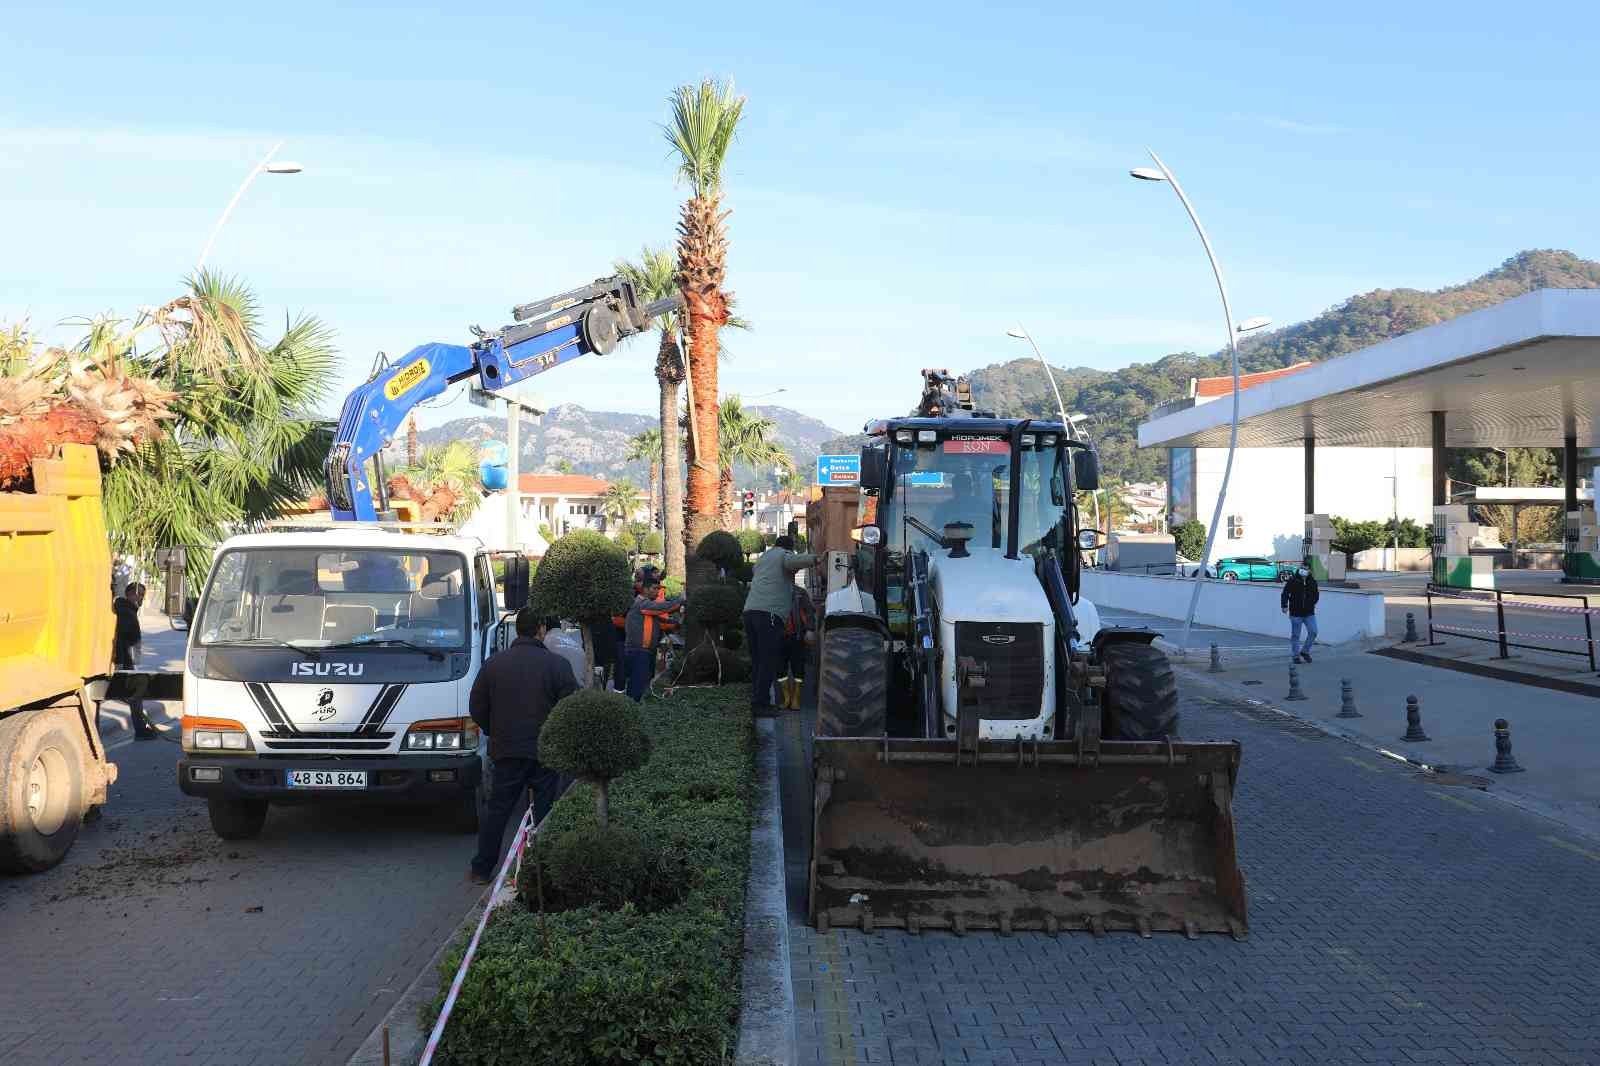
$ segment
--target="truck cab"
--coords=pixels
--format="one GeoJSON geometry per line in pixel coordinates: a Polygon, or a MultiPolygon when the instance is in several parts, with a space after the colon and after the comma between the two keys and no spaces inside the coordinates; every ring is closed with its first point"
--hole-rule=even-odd
{"type": "Polygon", "coordinates": [[[206,798],[215,832],[230,840],[257,835],[271,803],[388,802],[448,806],[462,832],[475,831],[484,776],[483,740],[469,713],[470,686],[485,660],[508,642],[509,625],[498,600],[490,552],[476,538],[397,531],[365,523],[236,536],[219,547],[191,627],[185,671],[180,788],[188,795],[206,798]]]}

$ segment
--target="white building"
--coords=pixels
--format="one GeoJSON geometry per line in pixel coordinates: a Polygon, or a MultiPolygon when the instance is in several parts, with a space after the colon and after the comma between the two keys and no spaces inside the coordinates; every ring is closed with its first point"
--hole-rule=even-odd
{"type": "MultiPolygon", "coordinates": [[[[1241,447],[1237,449],[1213,556],[1256,555],[1280,559],[1301,558],[1305,510],[1305,450],[1300,447],[1241,447]]],[[[1353,520],[1387,520],[1395,515],[1426,525],[1432,521],[1430,448],[1389,448],[1333,447],[1319,445],[1315,452],[1315,504],[1316,512],[1353,520]]],[[[1227,455],[1227,448],[1168,448],[1169,521],[1173,526],[1194,518],[1209,525],[1221,486],[1227,455]]],[[[1188,397],[1152,411],[1152,420],[1181,409],[1232,398],[1231,376],[1191,379],[1188,397]]],[[[1294,374],[1314,365],[1308,362],[1273,371],[1241,375],[1242,389],[1294,374]]]]}
{"type": "MultiPolygon", "coordinates": [[[[580,529],[590,529],[614,538],[624,523],[605,514],[604,501],[611,484],[602,479],[581,475],[560,475],[524,474],[519,477],[519,547],[526,554],[541,558],[549,548],[551,540],[580,529]],[[547,539],[542,530],[548,530],[551,536],[547,539]]],[[[463,534],[476,536],[492,546],[503,545],[507,539],[505,506],[507,494],[502,492],[487,496],[462,529],[463,534]]],[[[629,520],[643,522],[649,519],[648,502],[641,495],[641,504],[629,520]]]]}

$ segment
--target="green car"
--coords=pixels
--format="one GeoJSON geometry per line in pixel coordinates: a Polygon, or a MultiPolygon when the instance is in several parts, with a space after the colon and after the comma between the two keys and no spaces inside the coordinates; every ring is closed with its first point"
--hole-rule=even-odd
{"type": "Polygon", "coordinates": [[[1295,569],[1294,563],[1281,563],[1261,557],[1233,557],[1219,560],[1215,566],[1215,575],[1224,581],[1284,581],[1295,569]]]}

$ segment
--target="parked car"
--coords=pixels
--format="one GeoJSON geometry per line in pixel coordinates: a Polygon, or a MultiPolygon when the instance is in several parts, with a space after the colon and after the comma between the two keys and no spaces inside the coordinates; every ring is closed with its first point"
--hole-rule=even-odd
{"type": "Polygon", "coordinates": [[[1215,575],[1224,581],[1284,581],[1294,570],[1294,563],[1278,562],[1261,557],[1233,557],[1218,560],[1215,567],[1215,575]]]}

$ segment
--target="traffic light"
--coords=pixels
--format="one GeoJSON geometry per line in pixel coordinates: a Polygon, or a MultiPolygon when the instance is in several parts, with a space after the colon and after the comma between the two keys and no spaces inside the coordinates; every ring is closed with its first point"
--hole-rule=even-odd
{"type": "Polygon", "coordinates": [[[751,517],[755,515],[756,509],[756,493],[750,489],[743,492],[743,515],[747,517],[751,517]]]}

